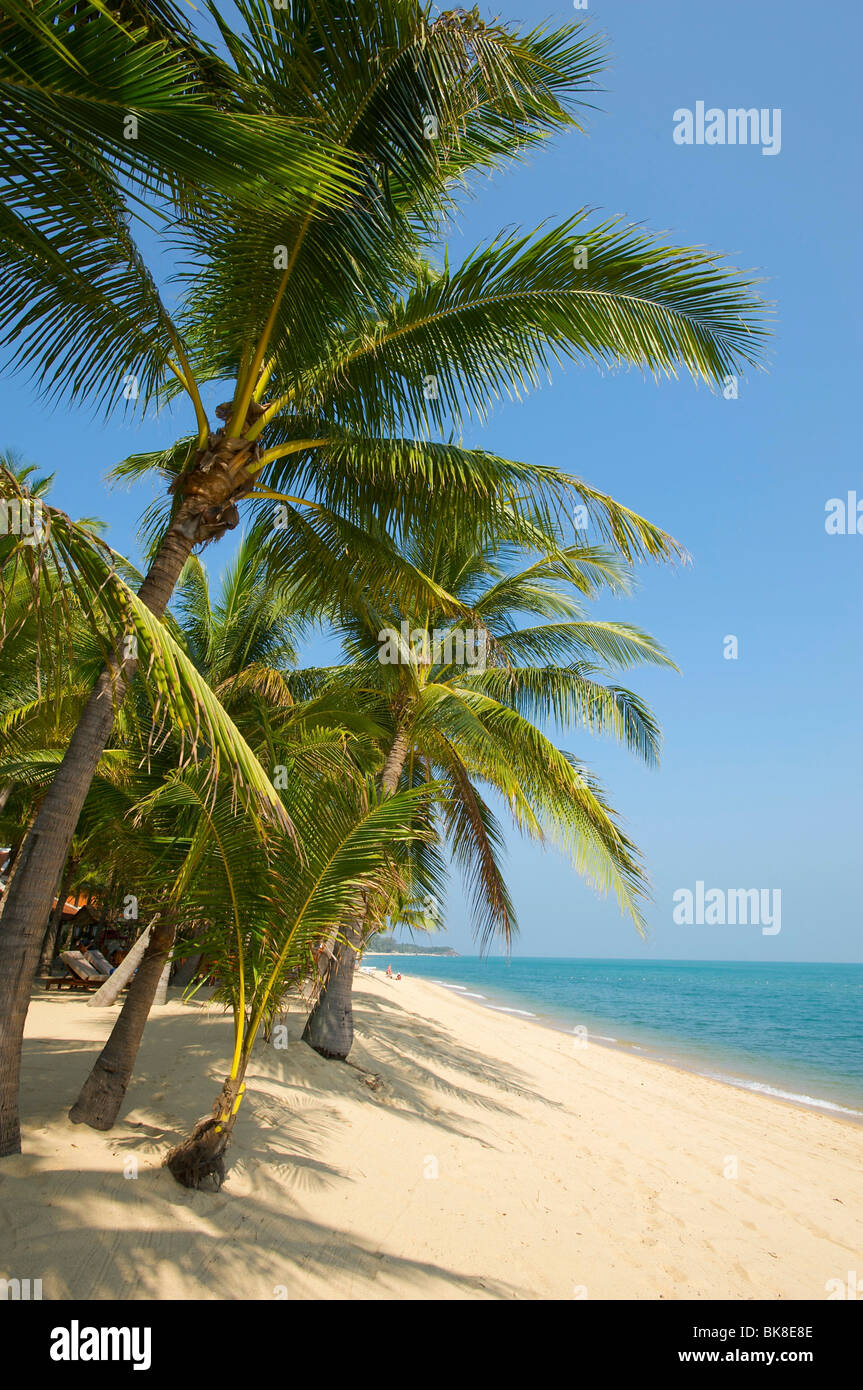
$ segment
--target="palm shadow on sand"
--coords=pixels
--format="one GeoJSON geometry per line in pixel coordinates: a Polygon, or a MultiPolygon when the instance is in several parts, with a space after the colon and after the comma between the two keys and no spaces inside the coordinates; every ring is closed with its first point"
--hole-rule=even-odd
{"type": "MultiPolygon", "coordinates": [[[[339,1099],[394,1108],[406,1117],[493,1147],[481,1117],[512,1113],[508,1098],[536,1096],[519,1074],[504,1071],[440,1025],[415,1018],[396,1001],[365,995],[357,999],[357,1037],[350,1065],[325,1060],[299,1041],[305,1015],[297,1008],[289,1014],[289,1044],[283,1051],[259,1042],[247,1080],[248,1091],[228,1160],[229,1180],[221,1193],[183,1191],[158,1164],[166,1151],[210,1108],[228,1065],[230,1026],[221,1016],[207,1018],[199,1042],[188,1045],[188,1017],[154,1013],[147,1028],[136,1071],[118,1125],[103,1137],[117,1166],[51,1172],[51,1220],[39,1191],[40,1158],[17,1160],[18,1173],[0,1169],[0,1208],[8,1203],[33,1207],[24,1263],[42,1273],[46,1298],[153,1297],[162,1286],[152,1259],[164,1273],[167,1261],[183,1288],[200,1280],[219,1299],[273,1298],[279,1285],[300,1298],[328,1298],[327,1273],[349,1273],[354,1297],[427,1299],[459,1297],[505,1299],[531,1297],[527,1290],[445,1268],[433,1261],[389,1254],[361,1236],[333,1229],[285,1203],[290,1190],[321,1200],[325,1212],[331,1190],[362,1179],[329,1165],[320,1154],[327,1138],[344,1125],[339,1099]],[[98,1210],[102,1198],[121,1207],[120,1217],[87,1226],[80,1215],[98,1210]],[[196,1223],[177,1228],[176,1213],[179,1205],[190,1208],[196,1223]],[[445,1104],[465,1101],[477,1114],[477,1123],[445,1104]],[[139,1178],[124,1177],[130,1156],[138,1158],[139,1178]],[[384,1081],[379,1091],[365,1084],[370,1072],[384,1081]],[[77,1270],[68,1287],[60,1270],[77,1270]]],[[[29,1153],[39,1152],[40,1129],[61,1119],[73,1101],[101,1043],[37,1038],[26,1042],[24,1098],[29,1153]]],[[[114,1015],[106,1011],[105,1037],[114,1015]]]]}

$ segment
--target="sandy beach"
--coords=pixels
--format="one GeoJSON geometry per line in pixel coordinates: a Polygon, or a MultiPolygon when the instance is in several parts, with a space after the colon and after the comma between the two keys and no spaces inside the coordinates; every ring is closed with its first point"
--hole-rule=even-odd
{"type": "Polygon", "coordinates": [[[290,1015],[288,1048],[258,1045],[229,1161],[229,1179],[219,1194],[182,1190],[159,1164],[167,1148],[210,1106],[228,1065],[231,1027],[222,1013],[174,998],[150,1019],[122,1120],[109,1135],[71,1124],[65,1115],[116,1014],[60,994],[35,998],[28,1021],[23,1096],[25,1154],[0,1163],[0,1276],[42,1278],[45,1299],[714,1299],[826,1299],[828,1282],[863,1266],[863,1128],[599,1045],[575,1046],[573,1038],[466,1000],[426,980],[361,977],[356,988],[357,1037],[349,1066],[325,1061],[298,1041],[303,1017],[290,1015]]]}

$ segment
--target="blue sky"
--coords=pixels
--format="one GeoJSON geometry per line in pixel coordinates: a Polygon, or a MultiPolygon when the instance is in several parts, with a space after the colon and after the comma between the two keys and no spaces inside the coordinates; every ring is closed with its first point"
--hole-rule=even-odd
{"type": "MultiPolygon", "coordinates": [[[[679,244],[704,245],[769,278],[764,291],[778,305],[770,371],[740,381],[738,400],[725,400],[687,381],[654,383],[635,372],[607,375],[571,368],[525,404],[503,408],[474,440],[498,452],[565,467],[650,517],[687,545],[693,563],[684,569],[644,569],[636,599],[604,604],[598,612],[647,627],[668,647],[683,673],[637,671],[629,682],[651,701],[666,734],[662,768],[648,772],[608,744],[574,736],[560,741],[594,766],[648,862],[655,892],[646,944],[609,901],[598,900],[556,855],[511,837],[508,869],[521,924],[517,954],[712,959],[863,960],[860,940],[861,710],[861,567],[863,535],[826,535],[825,502],[863,488],[859,459],[860,339],[860,213],[858,77],[861,9],[849,0],[814,11],[800,0],[728,0],[721,5],[606,0],[580,12],[610,35],[613,62],[586,137],[574,132],[523,166],[484,184],[449,241],[452,260],[506,226],[561,220],[585,205],[644,223],[679,244]],[[711,887],[782,889],[782,931],[765,937],[756,926],[685,926],[672,921],[672,894],[701,880],[711,887]],[[752,146],[675,144],[672,113],[701,100],[714,107],[781,108],[783,148],[771,158],[752,146]],[[738,660],[722,658],[727,633],[739,640],[738,660]]],[[[131,452],[169,442],[176,432],[168,420],[104,426],[81,411],[46,411],[25,383],[0,382],[4,445],[57,473],[53,500],[73,513],[101,515],[117,548],[135,554],[134,526],[149,494],[107,491],[103,479],[111,464],[131,452]]],[[[494,12],[527,25],[566,21],[576,13],[570,6],[508,0],[494,12]]],[[[450,900],[448,944],[471,951],[468,917],[457,885],[450,900]]]]}

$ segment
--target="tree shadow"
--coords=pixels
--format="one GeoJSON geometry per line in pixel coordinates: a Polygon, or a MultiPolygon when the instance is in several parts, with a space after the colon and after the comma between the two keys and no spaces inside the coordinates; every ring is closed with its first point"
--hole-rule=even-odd
{"type": "Polygon", "coordinates": [[[54,1170],[50,1214],[41,1201],[32,1175],[3,1169],[0,1189],[3,1202],[13,1204],[21,1219],[21,1242],[4,1240],[3,1264],[6,1277],[42,1278],[44,1300],[111,1298],[139,1300],[196,1296],[227,1300],[332,1299],[332,1277],[349,1276],[348,1297],[362,1299],[529,1298],[529,1294],[499,1280],[465,1274],[430,1261],[390,1254],[354,1233],[344,1232],[285,1209],[284,1201],[260,1191],[238,1198],[180,1190],[166,1170],[149,1169],[136,1180],[125,1180],[120,1171],[104,1170],[54,1170]],[[98,1223],[88,1222],[84,1216],[96,1210],[104,1214],[98,1223]]]}
{"type": "Polygon", "coordinates": [[[495,1148],[496,1135],[483,1120],[515,1114],[508,1100],[537,1096],[521,1074],[504,1069],[435,1022],[418,1018],[397,1002],[362,990],[356,997],[356,1040],[350,1065],[325,1060],[300,1041],[307,1005],[295,999],[287,1012],[287,1047],[258,1041],[247,1076],[247,1089],[228,1156],[229,1179],[220,1193],[186,1191],[159,1165],[170,1147],[188,1134],[197,1118],[209,1112],[229,1066],[233,1037],[230,1019],[199,1001],[152,1013],[119,1122],[101,1141],[65,1117],[116,1017],[116,1008],[93,1010],[94,1019],[75,1020],[86,1038],[29,1038],[26,1043],[21,1106],[28,1127],[25,1156],[0,1164],[0,1208],[28,1207],[25,1237],[3,1259],[7,1276],[42,1277],[46,1298],[161,1297],[186,1296],[191,1280],[219,1299],[271,1298],[279,1285],[293,1298],[327,1298],[327,1272],[349,1274],[349,1298],[525,1298],[531,1293],[496,1280],[459,1273],[428,1260],[390,1254],[358,1234],[332,1229],[291,1206],[291,1196],[331,1194],[362,1179],[324,1161],[328,1141],[349,1122],[342,1101],[389,1108],[407,1119],[495,1148]],[[59,1124],[67,1127],[70,1145],[80,1133],[81,1168],[57,1170],[51,1163],[59,1124]],[[366,1085],[368,1072],[383,1078],[379,1090],[366,1085]],[[201,1012],[190,1031],[189,1009],[201,1012]],[[77,1271],[65,1285],[63,1269],[77,1271]]]}
{"type": "Polygon", "coordinates": [[[506,1098],[534,1100],[557,1110],[560,1104],[537,1092],[522,1072],[501,1066],[486,1054],[468,1045],[437,1022],[423,1018],[418,1028],[416,1015],[403,1008],[396,1000],[364,994],[353,1002],[357,1038],[350,1057],[355,1064],[361,1062],[370,1069],[383,1068],[392,1079],[393,1093],[422,1117],[440,1121],[440,1110],[428,1102],[423,1092],[467,1102],[478,1110],[498,1115],[515,1114],[506,1098]]]}

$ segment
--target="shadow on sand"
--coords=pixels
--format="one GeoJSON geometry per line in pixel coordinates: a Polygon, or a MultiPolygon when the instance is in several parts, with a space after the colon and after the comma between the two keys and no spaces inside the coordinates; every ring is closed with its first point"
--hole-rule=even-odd
{"type": "MultiPolygon", "coordinates": [[[[46,1298],[171,1297],[170,1284],[224,1299],[328,1298],[328,1276],[349,1274],[349,1298],[524,1298],[529,1291],[376,1248],[374,1242],[329,1226],[292,1206],[290,1193],[337,1211],[339,1189],[362,1180],[360,1173],[340,1171],[323,1160],[326,1141],[347,1124],[341,1100],[396,1110],[400,1116],[494,1147],[483,1118],[512,1113],[507,1100],[534,1094],[519,1075],[505,1072],[447,1030],[402,1008],[397,1000],[361,994],[356,1001],[356,1041],[349,1065],[323,1060],[299,1040],[305,1017],[298,1006],[288,1014],[288,1048],[258,1043],[247,1079],[247,1092],[229,1155],[229,1179],[221,1193],[185,1191],[159,1165],[164,1153],[211,1107],[232,1050],[228,1018],[191,1004],[152,1014],[121,1118],[95,1151],[92,1134],[64,1118],[117,1013],[115,1009],[94,1010],[94,1040],[28,1039],[25,1050],[23,1108],[27,1129],[25,1155],[0,1165],[0,1211],[16,1211],[20,1241],[2,1240],[4,1264],[42,1278],[46,1298]],[[82,1168],[57,1169],[49,1162],[58,1123],[68,1129],[70,1143],[82,1148],[82,1168]],[[190,1043],[189,1008],[201,1009],[195,1041],[190,1043]],[[476,1121],[453,1108],[456,1101],[469,1105],[476,1121]]],[[[66,998],[53,994],[51,1007],[62,1008],[66,998]]]]}

